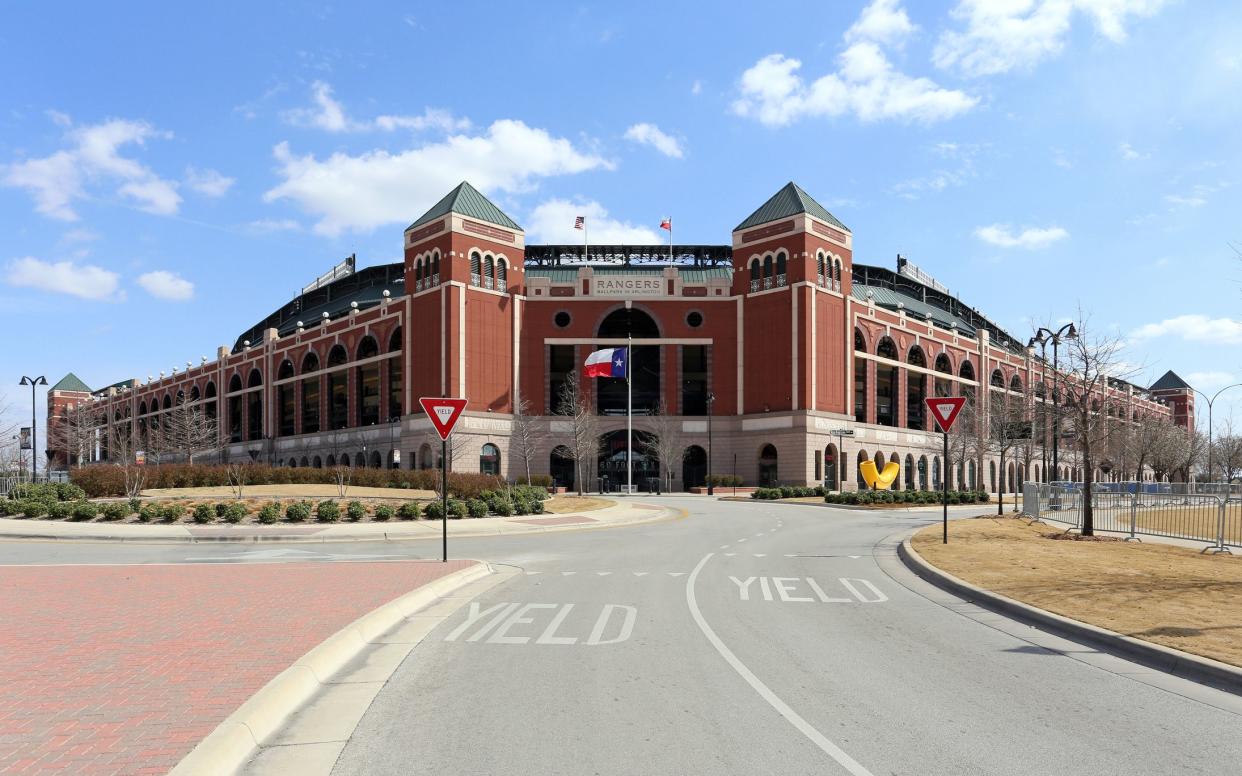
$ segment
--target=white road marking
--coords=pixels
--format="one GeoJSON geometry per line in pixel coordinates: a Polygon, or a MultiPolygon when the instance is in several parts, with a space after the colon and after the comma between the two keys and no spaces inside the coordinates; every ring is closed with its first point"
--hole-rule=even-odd
{"type": "Polygon", "coordinates": [[[588,645],[614,644],[626,641],[631,636],[636,619],[637,610],[634,606],[607,604],[603,609],[586,643],[588,645]],[[605,628],[615,610],[624,610],[625,618],[616,638],[605,640],[601,639],[605,628]]]}
{"type": "Polygon", "coordinates": [[[525,575],[537,575],[543,572],[538,571],[534,571],[526,570],[528,571],[524,571],[525,575]]]}
{"type": "Polygon", "coordinates": [[[887,596],[883,593],[872,583],[869,580],[856,578],[841,578],[840,581],[860,602],[867,603],[874,603],[883,602],[889,600],[887,596]],[[855,587],[854,582],[860,583],[870,589],[874,597],[870,598],[864,595],[855,587]]]}
{"type": "Polygon", "coordinates": [[[785,554],[784,557],[789,558],[798,557],[796,554],[785,554]]]}
{"type": "Polygon", "coordinates": [[[644,571],[642,572],[633,572],[633,575],[639,577],[647,575],[650,572],[646,572],[644,571]]]}
{"type": "Polygon", "coordinates": [[[854,555],[850,555],[852,556],[848,556],[852,559],[858,559],[862,556],[854,555]]]}
{"type": "Polygon", "coordinates": [[[599,572],[595,572],[597,576],[606,576],[611,574],[613,572],[609,571],[597,571],[599,572]]]}
{"type": "Polygon", "coordinates": [[[805,736],[854,776],[874,776],[869,771],[816,729],[781,699],[737,658],[709,626],[698,607],[694,587],[700,571],[713,556],[709,553],[701,559],[688,578],[686,588],[686,601],[692,617],[709,642],[731,667],[771,706],[805,736]]]}
{"type": "Polygon", "coordinates": [[[637,618],[637,607],[607,603],[603,606],[586,640],[575,636],[557,635],[576,604],[548,603],[499,603],[484,608],[477,602],[472,601],[465,620],[444,638],[446,642],[455,641],[486,618],[491,617],[484,625],[463,641],[471,643],[483,640],[490,645],[526,645],[565,646],[581,644],[589,646],[610,645],[627,641],[632,635],[637,618]],[[537,617],[529,615],[540,610],[556,610],[538,636],[511,634],[512,629],[527,625],[535,625],[537,617]],[[607,632],[615,633],[610,637],[605,637],[607,632]]]}
{"type": "Polygon", "coordinates": [[[530,638],[526,636],[510,636],[506,635],[512,626],[524,624],[533,624],[535,619],[525,616],[527,612],[536,609],[557,609],[557,604],[529,603],[522,606],[514,612],[501,624],[486,642],[490,644],[521,645],[529,642],[530,638]]]}
{"type": "Polygon", "coordinates": [[[726,549],[731,545],[725,544],[727,545],[723,545],[718,549],[722,550],[726,549]]]}
{"type": "Polygon", "coordinates": [[[745,538],[741,538],[737,540],[738,543],[745,542],[748,540],[745,538]]]}
{"type": "Polygon", "coordinates": [[[756,538],[760,538],[764,535],[763,532],[759,532],[761,533],[757,533],[754,535],[756,538]]]}
{"type": "Polygon", "coordinates": [[[753,553],[753,557],[760,558],[766,557],[766,553],[753,553]]]}
{"type": "Polygon", "coordinates": [[[667,572],[670,576],[674,577],[678,577],[683,575],[686,573],[684,572],[667,572]]]}
{"type": "Polygon", "coordinates": [[[538,638],[535,643],[542,645],[571,645],[576,644],[578,639],[575,637],[559,637],[555,636],[555,632],[562,623],[575,604],[564,604],[548,626],[538,638]]]}
{"type": "Polygon", "coordinates": [[[569,576],[573,575],[577,573],[576,571],[563,571],[561,572],[562,576],[569,576]]]}
{"type": "Polygon", "coordinates": [[[724,553],[722,554],[726,557],[733,557],[737,554],[735,553],[724,553]]]}

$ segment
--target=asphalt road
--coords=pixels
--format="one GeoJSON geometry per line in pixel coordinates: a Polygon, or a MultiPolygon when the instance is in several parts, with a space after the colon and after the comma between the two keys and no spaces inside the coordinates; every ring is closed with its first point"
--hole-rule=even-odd
{"type": "MultiPolygon", "coordinates": [[[[1242,767],[1242,698],[1153,672],[977,609],[916,579],[894,558],[895,537],[938,516],[934,514],[865,512],[666,497],[659,501],[689,510],[688,519],[603,531],[457,540],[450,552],[520,567],[524,573],[491,590],[449,619],[417,646],[376,698],[336,763],[335,774],[949,774],[1237,774],[1242,767]]],[[[245,548],[227,545],[0,544],[0,562],[224,562],[358,559],[365,556],[434,557],[439,546],[417,542],[245,548]]]]}

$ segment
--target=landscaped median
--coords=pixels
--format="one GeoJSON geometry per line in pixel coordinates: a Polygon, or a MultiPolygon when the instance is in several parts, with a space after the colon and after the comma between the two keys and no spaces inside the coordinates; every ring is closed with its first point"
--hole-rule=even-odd
{"type": "MultiPolygon", "coordinates": [[[[1024,518],[985,517],[955,521],[949,527],[949,544],[943,544],[939,524],[922,529],[908,543],[923,561],[959,580],[1000,596],[1132,639],[1197,655],[1242,668],[1242,557],[1202,554],[1198,550],[1165,544],[1126,542],[1114,537],[1078,537],[1058,528],[1024,518]]],[[[1118,648],[1133,655],[1135,651],[1119,640],[1118,648]]],[[[1196,668],[1187,674],[1213,676],[1196,668]]],[[[1235,686],[1242,687],[1242,672],[1238,673],[1235,686]]]]}

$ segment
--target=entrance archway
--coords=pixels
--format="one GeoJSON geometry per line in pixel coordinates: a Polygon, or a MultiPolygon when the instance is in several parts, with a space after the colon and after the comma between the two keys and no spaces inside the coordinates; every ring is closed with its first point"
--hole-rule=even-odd
{"type": "MultiPolygon", "coordinates": [[[[632,407],[636,414],[652,414],[660,404],[661,363],[659,346],[647,345],[635,345],[630,356],[630,370],[632,389],[632,407]]],[[[660,330],[654,319],[643,310],[631,308],[619,308],[606,316],[596,332],[599,338],[660,338],[660,330]]],[[[600,378],[595,381],[598,413],[602,415],[625,415],[627,398],[626,380],[618,378],[600,378]]]]}
{"type": "Polygon", "coordinates": [[[826,491],[835,491],[839,489],[838,468],[838,456],[837,449],[835,444],[830,444],[825,448],[824,455],[824,471],[825,477],[823,485],[826,491]]]}
{"type": "Polygon", "coordinates": [[[760,451],[758,465],[759,487],[775,487],[778,483],[778,454],[776,448],[770,444],[766,444],[760,451]]]}
{"type": "Polygon", "coordinates": [[[682,479],[683,487],[688,490],[694,487],[700,487],[706,484],[707,455],[704,449],[697,445],[691,445],[686,449],[682,464],[682,479]]]}
{"type": "MultiPolygon", "coordinates": [[[[607,487],[614,488],[625,486],[627,479],[626,447],[627,435],[623,428],[603,435],[601,439],[597,473],[601,481],[607,478],[607,487]]],[[[634,447],[632,469],[632,483],[637,488],[642,488],[648,479],[661,477],[658,459],[649,451],[654,439],[649,433],[635,430],[633,434],[634,447]]]]}
{"type": "Polygon", "coordinates": [[[549,473],[553,480],[554,486],[561,487],[571,490],[575,488],[575,463],[568,448],[562,445],[554,448],[551,452],[549,462],[549,473]]]}

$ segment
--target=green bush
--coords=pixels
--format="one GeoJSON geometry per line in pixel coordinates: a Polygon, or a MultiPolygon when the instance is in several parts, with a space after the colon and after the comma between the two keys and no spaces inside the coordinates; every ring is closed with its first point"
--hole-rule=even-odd
{"type": "Polygon", "coordinates": [[[29,498],[19,502],[22,514],[29,518],[38,518],[48,514],[51,505],[44,501],[33,498],[29,498]]]}
{"type": "Polygon", "coordinates": [[[215,518],[215,511],[212,505],[204,503],[200,503],[193,508],[192,517],[195,523],[204,524],[212,522],[215,518]]]}
{"type": "MultiPolygon", "coordinates": [[[[418,502],[408,501],[402,503],[397,510],[397,516],[404,520],[408,520],[417,519],[420,514],[420,510],[418,502]]],[[[429,513],[427,516],[432,517],[429,513]]]]}
{"type": "Polygon", "coordinates": [[[501,498],[495,501],[491,511],[495,514],[502,517],[512,516],[514,513],[514,504],[507,499],[501,498]]]}
{"type": "Polygon", "coordinates": [[[98,506],[91,502],[83,500],[83,501],[74,502],[72,516],[73,520],[78,521],[92,520],[98,516],[99,510],[98,506]]]}
{"type": "Polygon", "coordinates": [[[101,511],[104,520],[112,521],[121,520],[128,516],[131,512],[129,506],[126,502],[110,502],[102,506],[101,511]]]}
{"type": "Polygon", "coordinates": [[[17,502],[6,498],[4,499],[0,499],[0,517],[8,516],[11,514],[15,514],[14,510],[16,509],[17,502]]]}
{"type": "Polygon", "coordinates": [[[529,482],[524,475],[516,479],[519,486],[526,485],[543,487],[546,490],[552,488],[554,483],[551,475],[537,474],[530,476],[529,482]]]}
{"type": "Polygon", "coordinates": [[[482,518],[487,516],[489,510],[486,502],[480,499],[470,499],[467,503],[468,512],[470,517],[475,518],[482,518]]]}
{"type": "MultiPolygon", "coordinates": [[[[281,512],[279,502],[269,502],[262,505],[258,512],[257,517],[258,521],[262,524],[269,525],[274,524],[279,520],[281,512]]],[[[239,515],[237,520],[239,520],[245,515],[239,515]]]]}
{"type": "Polygon", "coordinates": [[[166,522],[171,523],[176,522],[186,514],[186,507],[178,503],[171,503],[162,507],[160,511],[161,518],[166,522]]]}
{"type": "Polygon", "coordinates": [[[128,505],[130,515],[136,513],[141,509],[142,503],[140,499],[136,498],[130,498],[127,503],[128,505]]]}
{"type": "Polygon", "coordinates": [[[448,502],[448,514],[451,519],[459,519],[464,518],[468,515],[465,501],[453,498],[450,498],[448,502]]]}
{"type": "Polygon", "coordinates": [[[432,520],[439,520],[444,518],[445,514],[442,502],[438,501],[432,501],[425,506],[423,513],[426,518],[432,520]]]}
{"type": "Polygon", "coordinates": [[[346,512],[349,520],[353,522],[358,522],[366,516],[366,507],[360,502],[355,500],[350,502],[347,507],[346,512]]]}
{"type": "Polygon", "coordinates": [[[382,522],[389,521],[394,515],[394,510],[392,506],[388,504],[382,503],[375,506],[374,519],[382,522]]]}
{"type": "Polygon", "coordinates": [[[160,517],[160,512],[159,507],[152,503],[148,502],[141,505],[137,513],[139,522],[147,523],[160,517]]]}
{"type": "Polygon", "coordinates": [[[319,503],[316,510],[316,518],[318,522],[329,523],[338,521],[340,516],[340,509],[336,502],[332,500],[324,500],[319,503]]]}
{"type": "Polygon", "coordinates": [[[214,508],[216,516],[220,518],[224,518],[227,512],[229,504],[225,502],[216,503],[214,508]]]}
{"type": "Polygon", "coordinates": [[[312,504],[308,501],[295,501],[286,508],[286,518],[292,522],[304,522],[310,518],[312,511],[312,504]]]}
{"type": "Polygon", "coordinates": [[[54,486],[59,501],[77,501],[86,499],[86,493],[82,488],[70,483],[56,483],[54,486]]]}
{"type": "Polygon", "coordinates": [[[63,520],[69,518],[72,514],[73,505],[68,502],[58,502],[48,507],[48,516],[53,519],[63,520]]]}

